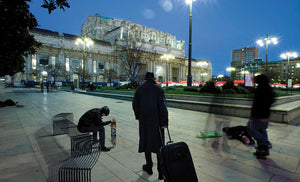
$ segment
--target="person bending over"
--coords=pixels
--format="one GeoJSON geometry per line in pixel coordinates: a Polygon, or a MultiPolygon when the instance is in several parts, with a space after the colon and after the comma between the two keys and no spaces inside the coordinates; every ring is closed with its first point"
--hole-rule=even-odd
{"type": "Polygon", "coordinates": [[[95,108],[90,110],[83,114],[79,120],[78,126],[77,127],[80,132],[93,132],[93,142],[98,141],[97,138],[97,132],[99,132],[99,137],[101,149],[101,151],[106,152],[111,150],[105,146],[105,131],[104,126],[109,124],[112,123],[116,122],[116,119],[111,119],[113,120],[103,122],[102,119],[103,116],[108,116],[110,112],[108,106],[105,106],[101,108],[95,108]]]}

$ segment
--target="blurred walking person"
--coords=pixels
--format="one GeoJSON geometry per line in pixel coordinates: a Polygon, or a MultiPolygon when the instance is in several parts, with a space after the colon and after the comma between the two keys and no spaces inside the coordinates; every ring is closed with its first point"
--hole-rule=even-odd
{"type": "Polygon", "coordinates": [[[266,75],[262,74],[255,77],[255,83],[258,84],[257,88],[255,89],[254,94],[253,102],[251,110],[251,116],[248,122],[247,127],[248,133],[256,140],[257,144],[256,151],[254,154],[258,157],[264,156],[268,156],[269,154],[269,148],[273,148],[272,147],[271,143],[268,138],[268,134],[266,129],[268,128],[270,112],[270,108],[273,103],[275,100],[275,95],[273,91],[272,87],[270,87],[268,78],[266,75]]]}

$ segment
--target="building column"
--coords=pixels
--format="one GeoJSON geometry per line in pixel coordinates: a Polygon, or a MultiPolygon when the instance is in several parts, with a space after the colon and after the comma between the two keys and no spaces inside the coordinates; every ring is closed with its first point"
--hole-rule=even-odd
{"type": "Polygon", "coordinates": [[[169,80],[172,80],[172,63],[169,63],[169,80]]]}
{"type": "Polygon", "coordinates": [[[154,72],[153,69],[154,71],[153,66],[153,61],[151,59],[150,64],[150,72],[154,72]]]}
{"type": "Polygon", "coordinates": [[[62,50],[58,57],[58,63],[60,63],[64,65],[65,65],[65,56],[62,50]]]}

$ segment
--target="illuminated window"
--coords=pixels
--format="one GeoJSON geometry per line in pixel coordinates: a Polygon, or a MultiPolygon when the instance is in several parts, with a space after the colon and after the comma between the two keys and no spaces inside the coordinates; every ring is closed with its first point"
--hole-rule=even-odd
{"type": "Polygon", "coordinates": [[[66,58],[66,71],[70,71],[70,63],[69,58],[66,58]]]}
{"type": "Polygon", "coordinates": [[[93,61],[93,72],[96,73],[96,61],[93,61]]]}
{"type": "Polygon", "coordinates": [[[55,56],[52,56],[51,63],[54,67],[55,66],[55,62],[56,60],[55,56]]]}
{"type": "Polygon", "coordinates": [[[36,62],[37,64],[36,59],[36,55],[32,55],[32,69],[36,69],[36,62]]]}

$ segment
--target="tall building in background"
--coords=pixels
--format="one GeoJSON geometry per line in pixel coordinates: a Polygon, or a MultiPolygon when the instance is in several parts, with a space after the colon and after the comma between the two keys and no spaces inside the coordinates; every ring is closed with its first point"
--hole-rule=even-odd
{"type": "MultiPolygon", "coordinates": [[[[248,47],[246,48],[238,49],[232,51],[232,59],[231,66],[235,68],[235,72],[231,72],[231,78],[235,79],[239,79],[243,80],[246,72],[253,73],[253,74],[257,73],[261,73],[265,72],[265,63],[262,58],[258,58],[258,48],[254,47],[248,47]]],[[[287,79],[292,79],[292,83],[300,83],[300,57],[296,57],[298,58],[286,60],[288,59],[273,61],[268,61],[268,75],[270,79],[271,83],[287,83],[287,79]]]]}
{"type": "Polygon", "coordinates": [[[232,58],[231,67],[234,67],[236,71],[231,73],[232,78],[241,79],[243,78],[243,74],[242,71],[247,70],[248,70],[251,72],[256,72],[258,71],[258,67],[257,64],[255,64],[254,60],[257,60],[258,56],[258,48],[254,47],[248,47],[244,48],[235,50],[232,51],[232,58]]]}

